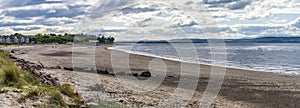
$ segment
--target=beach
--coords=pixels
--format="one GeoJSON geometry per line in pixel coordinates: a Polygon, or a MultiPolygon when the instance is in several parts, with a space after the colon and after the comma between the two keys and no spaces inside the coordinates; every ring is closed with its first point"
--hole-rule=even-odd
{"type": "MultiPolygon", "coordinates": [[[[95,72],[77,71],[71,71],[66,69],[72,67],[74,63],[77,65],[84,65],[91,60],[95,60],[95,66],[97,69],[106,71],[109,73],[116,73],[113,69],[117,67],[112,65],[112,51],[114,55],[114,59],[120,57],[120,58],[125,57],[129,53],[107,49],[111,45],[103,45],[95,47],[85,47],[80,49],[87,49],[87,51],[74,49],[72,45],[35,45],[33,46],[10,46],[2,47],[1,49],[9,51],[15,50],[11,54],[18,58],[37,63],[43,64],[46,68],[42,71],[54,77],[57,77],[61,83],[67,83],[73,86],[85,102],[92,106],[99,104],[99,99],[113,101],[117,103],[132,104],[140,104],[144,107],[166,107],[171,100],[171,102],[177,103],[183,107],[187,107],[194,108],[198,107],[210,78],[212,66],[199,64],[185,63],[170,60],[162,59],[166,66],[166,77],[158,88],[156,88],[150,92],[140,93],[130,89],[123,85],[117,77],[111,74],[99,74],[96,70],[95,72]],[[197,85],[195,92],[191,98],[185,100],[168,99],[177,87],[180,79],[181,78],[193,79],[198,78],[197,85]],[[200,68],[199,77],[190,75],[181,74],[181,65],[185,65],[200,68]],[[72,53],[78,55],[76,62],[72,61],[72,53]],[[84,60],[80,60],[81,55],[84,57],[89,57],[84,60]],[[95,55],[94,53],[88,51],[95,51],[95,55]],[[61,67],[59,68],[52,68],[54,67],[61,67]]],[[[254,108],[283,108],[281,107],[295,108],[300,107],[300,77],[296,75],[265,72],[245,70],[241,69],[227,68],[225,74],[221,89],[216,98],[210,107],[215,108],[254,108]]],[[[140,74],[142,72],[148,71],[148,67],[152,60],[157,58],[139,55],[130,54],[129,59],[129,65],[132,72],[140,74]]],[[[153,71],[154,77],[160,78],[163,73],[153,71]]],[[[132,79],[127,79],[130,84],[134,85],[139,82],[129,81],[132,79]]],[[[188,88],[179,88],[185,91],[189,92],[188,88]]],[[[187,81],[183,84],[191,84],[192,82],[187,81]]],[[[121,66],[117,66],[121,71],[123,67],[121,66]]],[[[121,65],[124,61],[118,61],[121,65]]],[[[222,75],[216,75],[223,79],[222,75]]],[[[219,83],[217,82],[209,82],[212,83],[219,83]]]]}

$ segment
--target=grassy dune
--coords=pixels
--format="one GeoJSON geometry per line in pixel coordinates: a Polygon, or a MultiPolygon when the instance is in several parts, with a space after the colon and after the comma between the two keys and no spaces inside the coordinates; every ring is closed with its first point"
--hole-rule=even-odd
{"type": "Polygon", "coordinates": [[[50,86],[41,84],[40,80],[37,80],[33,74],[31,72],[24,70],[21,69],[16,65],[9,59],[9,53],[1,50],[0,53],[0,93],[5,93],[12,92],[11,90],[18,91],[19,98],[17,100],[20,102],[26,102],[26,100],[30,99],[34,100],[35,99],[43,99],[46,101],[42,104],[38,105],[40,107],[68,107],[68,105],[72,105],[78,107],[85,104],[80,100],[79,96],[75,93],[71,86],[67,84],[63,84],[62,86],[58,87],[54,86],[50,86]]]}

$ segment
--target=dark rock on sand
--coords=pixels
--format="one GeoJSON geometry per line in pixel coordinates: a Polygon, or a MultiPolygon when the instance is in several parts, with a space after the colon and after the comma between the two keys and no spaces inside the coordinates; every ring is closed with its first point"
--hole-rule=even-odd
{"type": "Polygon", "coordinates": [[[47,69],[62,69],[62,67],[58,65],[57,66],[51,67],[47,67],[47,69]]]}
{"type": "Polygon", "coordinates": [[[135,77],[138,77],[139,76],[138,73],[133,73],[131,74],[135,77]]]}
{"type": "Polygon", "coordinates": [[[64,67],[63,69],[65,70],[72,71],[75,69],[68,67],[64,67]]]}
{"type": "Polygon", "coordinates": [[[146,72],[142,72],[140,76],[143,77],[151,77],[151,72],[147,71],[146,72]]]}
{"type": "Polygon", "coordinates": [[[18,50],[14,49],[9,52],[14,53],[16,52],[20,50],[18,50]]]}
{"type": "Polygon", "coordinates": [[[110,74],[107,70],[103,70],[97,69],[97,73],[100,74],[110,74]]]}

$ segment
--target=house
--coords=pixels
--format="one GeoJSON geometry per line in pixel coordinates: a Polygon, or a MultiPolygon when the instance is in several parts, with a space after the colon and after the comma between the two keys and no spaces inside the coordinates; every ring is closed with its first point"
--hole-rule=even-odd
{"type": "Polygon", "coordinates": [[[1,36],[0,37],[0,43],[4,43],[4,42],[3,38],[5,37],[1,36]]]}
{"type": "Polygon", "coordinates": [[[28,44],[30,43],[30,38],[29,37],[25,37],[25,43],[28,44]]]}
{"type": "Polygon", "coordinates": [[[21,37],[20,41],[21,43],[25,43],[26,42],[25,37],[21,37]]]}
{"type": "Polygon", "coordinates": [[[12,43],[11,39],[12,38],[8,36],[6,37],[5,38],[5,43],[12,43]]]}
{"type": "Polygon", "coordinates": [[[25,44],[29,44],[30,42],[30,38],[26,36],[0,36],[0,44],[11,43],[15,43],[16,44],[20,43],[25,44]]]}
{"type": "Polygon", "coordinates": [[[19,36],[13,36],[14,42],[15,43],[19,43],[19,36]]]}

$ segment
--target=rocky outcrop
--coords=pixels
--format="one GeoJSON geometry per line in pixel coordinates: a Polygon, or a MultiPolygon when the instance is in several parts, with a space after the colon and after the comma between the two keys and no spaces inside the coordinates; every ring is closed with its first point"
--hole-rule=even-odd
{"type": "Polygon", "coordinates": [[[60,86],[59,81],[58,83],[58,78],[54,78],[50,75],[48,74],[44,74],[38,71],[40,71],[40,70],[45,68],[41,62],[38,63],[40,64],[38,64],[24,60],[25,59],[20,59],[11,55],[9,56],[12,61],[17,65],[21,67],[21,69],[26,70],[29,72],[30,72],[38,79],[40,79],[43,84],[54,86],[60,86]]]}

